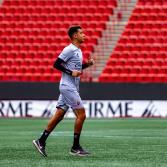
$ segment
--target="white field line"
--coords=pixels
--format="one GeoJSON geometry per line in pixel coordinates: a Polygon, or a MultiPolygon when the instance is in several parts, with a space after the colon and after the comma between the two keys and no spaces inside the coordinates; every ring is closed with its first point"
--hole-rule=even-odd
{"type": "MultiPolygon", "coordinates": [[[[100,134],[102,135],[97,135],[97,133],[94,133],[93,135],[93,133],[89,131],[89,132],[85,134],[85,133],[81,135],[84,137],[99,138],[109,138],[107,139],[116,138],[122,138],[120,137],[125,138],[143,138],[147,139],[154,138],[159,138],[163,139],[161,138],[167,139],[167,136],[139,136],[141,135],[137,136],[137,135],[132,136],[128,135],[129,136],[125,135],[106,135],[100,134]]],[[[61,136],[68,137],[73,137],[73,131],[58,131],[57,132],[53,132],[52,131],[51,136],[63,137],[61,136]]]]}

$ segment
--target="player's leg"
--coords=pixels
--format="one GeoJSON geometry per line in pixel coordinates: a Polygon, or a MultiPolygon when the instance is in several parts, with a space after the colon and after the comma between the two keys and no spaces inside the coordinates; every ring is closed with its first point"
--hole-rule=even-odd
{"type": "Polygon", "coordinates": [[[46,128],[46,131],[51,132],[64,117],[65,113],[65,111],[64,110],[58,107],[56,112],[52,118],[50,119],[46,128]]]}
{"type": "Polygon", "coordinates": [[[80,144],[80,137],[83,125],[86,118],[85,109],[83,108],[77,108],[73,110],[76,116],[76,118],[74,128],[74,134],[73,145],[71,149],[70,154],[74,155],[85,156],[89,155],[90,153],[82,148],[80,144]]]}
{"type": "Polygon", "coordinates": [[[64,101],[63,100],[62,95],[59,96],[57,107],[57,110],[54,115],[49,121],[47,126],[43,132],[41,136],[38,140],[33,140],[33,143],[39,152],[39,153],[45,157],[48,155],[46,153],[45,150],[46,141],[48,137],[53,130],[57,125],[64,117],[65,114],[68,109],[68,106],[64,105],[64,101]]]}
{"type": "Polygon", "coordinates": [[[83,124],[86,118],[85,109],[83,108],[79,108],[81,109],[75,109],[73,110],[76,116],[76,118],[74,126],[74,135],[73,148],[77,148],[80,144],[79,143],[80,135],[82,130],[83,124]]]}
{"type": "Polygon", "coordinates": [[[79,143],[81,131],[83,126],[84,121],[86,117],[85,110],[82,101],[78,92],[74,90],[74,91],[64,88],[62,92],[61,92],[64,98],[65,103],[69,105],[73,108],[74,114],[75,112],[76,118],[74,128],[74,140],[72,148],[70,153],[74,155],[74,154],[77,155],[84,156],[90,154],[87,151],[83,150],[79,143]]]}
{"type": "Polygon", "coordinates": [[[50,119],[48,124],[46,128],[39,139],[37,140],[33,140],[33,143],[34,145],[37,149],[39,153],[45,157],[48,155],[46,154],[45,149],[46,141],[49,135],[56,126],[63,118],[65,113],[63,109],[59,108],[58,108],[54,116],[50,119]]]}
{"type": "Polygon", "coordinates": [[[49,120],[48,124],[45,129],[43,133],[39,139],[39,142],[43,144],[45,143],[49,135],[61,120],[64,118],[65,112],[62,108],[57,108],[57,110],[50,120],[49,120]]]}

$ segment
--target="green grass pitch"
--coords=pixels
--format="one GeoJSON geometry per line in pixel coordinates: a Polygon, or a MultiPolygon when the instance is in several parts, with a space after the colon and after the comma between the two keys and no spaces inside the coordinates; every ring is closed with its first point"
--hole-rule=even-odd
{"type": "Polygon", "coordinates": [[[90,157],[77,157],[69,155],[69,150],[73,140],[73,129],[74,119],[66,119],[62,121],[50,136],[47,142],[46,150],[48,154],[48,158],[44,158],[37,152],[32,144],[32,140],[37,138],[43,130],[48,121],[47,119],[0,119],[0,167],[167,167],[167,119],[87,119],[85,123],[81,138],[81,145],[92,153],[90,157]]]}

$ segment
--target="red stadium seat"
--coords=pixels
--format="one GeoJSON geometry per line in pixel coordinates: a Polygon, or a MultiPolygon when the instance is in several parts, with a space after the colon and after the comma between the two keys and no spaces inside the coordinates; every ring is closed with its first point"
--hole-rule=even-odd
{"type": "Polygon", "coordinates": [[[99,78],[99,82],[167,82],[167,70],[166,66],[167,62],[167,17],[167,2],[162,0],[139,0],[131,16],[129,21],[110,58],[99,78]]]}
{"type": "Polygon", "coordinates": [[[54,76],[52,66],[53,62],[61,51],[69,42],[67,35],[67,30],[71,24],[81,24],[86,31],[86,35],[92,37],[87,40],[87,46],[83,45],[83,50],[84,58],[88,58],[94,50],[94,47],[101,36],[106,27],[106,22],[109,21],[109,16],[113,14],[114,9],[117,5],[116,0],[103,0],[105,1],[97,0],[70,0],[66,1],[58,0],[13,0],[4,0],[3,4],[0,8],[0,65],[3,61],[3,66],[6,67],[12,65],[12,69],[4,71],[5,76],[0,75],[1,80],[33,81],[45,81],[49,82],[58,81],[60,78],[60,73],[54,70],[54,76]],[[35,69],[37,65],[41,69],[39,70],[35,69]],[[25,67],[31,67],[29,70],[25,67]]]}

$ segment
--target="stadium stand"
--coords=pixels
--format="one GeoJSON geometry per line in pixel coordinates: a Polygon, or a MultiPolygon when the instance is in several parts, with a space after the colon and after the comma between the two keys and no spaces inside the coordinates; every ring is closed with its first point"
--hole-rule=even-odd
{"type": "Polygon", "coordinates": [[[0,66],[1,64],[0,73],[0,81],[24,81],[33,82],[37,81],[46,82],[59,81],[61,73],[57,72],[52,67],[53,62],[61,51],[69,42],[66,32],[69,26],[73,24],[79,24],[85,28],[86,28],[86,34],[91,37],[87,39],[86,45],[83,45],[84,58],[86,59],[93,51],[98,40],[101,36],[106,24],[109,19],[109,16],[113,14],[113,11],[117,4],[116,0],[83,0],[70,0],[68,1],[56,0],[4,0],[0,9],[0,66]]]}
{"type": "Polygon", "coordinates": [[[167,4],[166,0],[139,0],[129,20],[127,25],[111,55],[104,69],[99,78],[99,82],[167,82],[167,4]]]}

